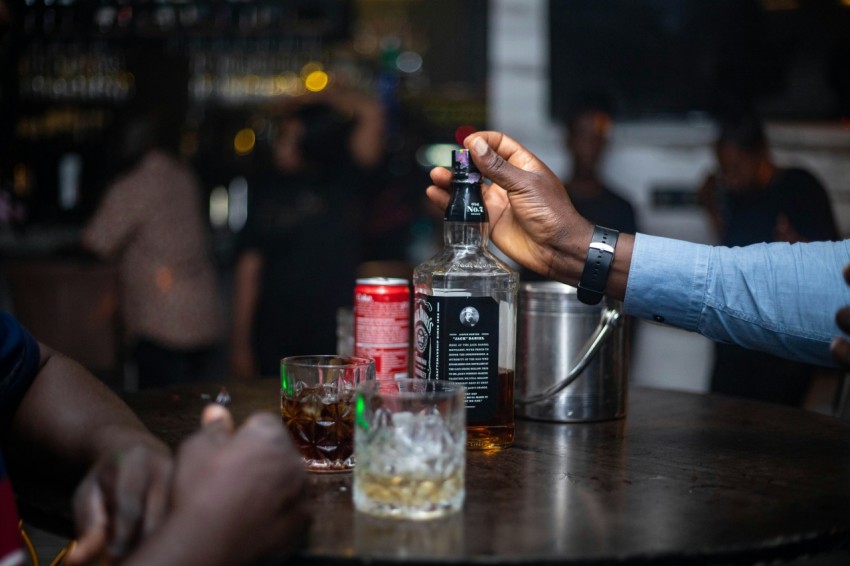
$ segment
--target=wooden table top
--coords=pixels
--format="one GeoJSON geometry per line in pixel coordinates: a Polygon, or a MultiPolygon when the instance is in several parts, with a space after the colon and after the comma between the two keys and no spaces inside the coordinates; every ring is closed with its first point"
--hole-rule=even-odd
{"type": "MultiPolygon", "coordinates": [[[[628,416],[623,420],[592,423],[568,424],[518,420],[515,445],[499,452],[467,452],[466,499],[463,511],[449,518],[427,522],[408,522],[372,518],[354,511],[351,499],[352,474],[309,475],[314,517],[308,542],[298,561],[315,564],[387,564],[401,562],[417,564],[531,564],[755,562],[788,559],[850,545],[850,423],[811,412],[735,398],[633,387],[629,393],[628,416]]],[[[218,393],[218,384],[197,384],[129,395],[125,398],[155,434],[174,446],[197,427],[201,407],[218,393]]],[[[238,423],[255,410],[279,411],[279,385],[275,379],[226,385],[232,399],[230,407],[238,423]]]]}

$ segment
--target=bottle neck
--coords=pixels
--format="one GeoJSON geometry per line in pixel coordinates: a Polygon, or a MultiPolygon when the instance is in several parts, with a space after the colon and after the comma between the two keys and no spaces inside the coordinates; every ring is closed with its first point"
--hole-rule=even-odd
{"type": "Polygon", "coordinates": [[[482,190],[480,182],[453,181],[451,197],[444,214],[444,221],[449,222],[468,222],[479,223],[488,221],[488,217],[483,198],[482,190]]]}
{"type": "Polygon", "coordinates": [[[444,243],[448,246],[470,247],[468,246],[482,247],[486,246],[489,236],[489,227],[487,211],[484,204],[481,185],[477,180],[473,182],[455,180],[452,184],[452,195],[444,216],[444,243]]]}
{"type": "Polygon", "coordinates": [[[482,248],[486,247],[489,240],[489,222],[453,221],[446,221],[444,224],[444,243],[446,246],[459,247],[478,247],[482,248]]]}

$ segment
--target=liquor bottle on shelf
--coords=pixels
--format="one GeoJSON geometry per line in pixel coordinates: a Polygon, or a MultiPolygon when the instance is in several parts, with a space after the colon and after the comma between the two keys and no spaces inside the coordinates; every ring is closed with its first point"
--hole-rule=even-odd
{"type": "Polygon", "coordinates": [[[467,447],[473,449],[503,448],[512,445],[514,434],[514,378],[518,274],[488,250],[489,224],[482,194],[481,177],[467,149],[453,151],[452,164],[452,196],[444,216],[444,249],[434,257],[416,267],[413,278],[415,294],[414,323],[414,371],[416,378],[443,379],[463,383],[467,389],[467,447]]]}

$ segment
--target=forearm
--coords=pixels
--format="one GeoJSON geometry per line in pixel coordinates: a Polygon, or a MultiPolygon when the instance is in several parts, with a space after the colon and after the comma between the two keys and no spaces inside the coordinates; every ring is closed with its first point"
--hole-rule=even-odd
{"type": "Polygon", "coordinates": [[[33,465],[50,464],[39,468],[60,470],[63,478],[76,481],[99,457],[141,444],[159,451],[168,452],[167,447],[150,433],[132,411],[102,383],[78,363],[41,345],[42,361],[38,374],[16,412],[12,425],[12,432],[9,449],[15,452],[15,460],[33,465]]]}
{"type": "Polygon", "coordinates": [[[364,168],[371,168],[376,166],[380,163],[384,150],[384,114],[383,109],[378,100],[366,94],[351,90],[345,90],[339,91],[329,90],[319,97],[330,104],[339,112],[354,120],[355,126],[350,136],[349,150],[356,164],[364,168]]]}
{"type": "Polygon", "coordinates": [[[81,233],[80,245],[86,250],[104,259],[110,259],[115,258],[126,236],[127,230],[132,230],[122,210],[113,204],[114,197],[108,192],[106,197],[81,233]]]}
{"type": "Polygon", "coordinates": [[[625,303],[626,313],[699,333],[714,340],[732,343],[792,359],[823,365],[834,365],[828,346],[839,331],[834,321],[835,310],[850,302],[850,291],[841,279],[841,267],[850,262],[850,241],[788,245],[783,243],[758,244],[741,248],[714,247],[639,234],[634,247],[634,264],[629,277],[625,303]]]}

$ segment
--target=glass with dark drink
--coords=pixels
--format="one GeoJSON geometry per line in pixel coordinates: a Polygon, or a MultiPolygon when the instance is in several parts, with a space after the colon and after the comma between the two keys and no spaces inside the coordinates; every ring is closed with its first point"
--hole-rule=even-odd
{"type": "Polygon", "coordinates": [[[375,378],[375,364],[373,359],[331,355],[289,356],[281,360],[281,415],[284,426],[290,431],[309,472],[338,472],[351,470],[354,466],[353,440],[355,387],[361,382],[375,378]]]}

